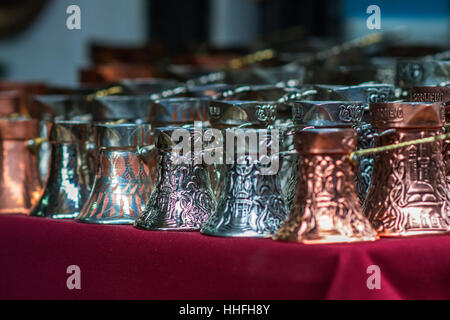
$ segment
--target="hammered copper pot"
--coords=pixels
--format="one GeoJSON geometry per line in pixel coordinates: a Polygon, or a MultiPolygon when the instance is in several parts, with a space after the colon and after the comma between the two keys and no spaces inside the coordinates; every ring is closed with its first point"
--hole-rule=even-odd
{"type": "MultiPolygon", "coordinates": [[[[436,141],[431,143],[415,144],[409,146],[375,154],[374,168],[372,182],[364,206],[364,212],[368,217],[372,224],[381,236],[407,236],[444,233],[449,230],[450,190],[446,182],[445,171],[442,154],[442,141],[436,141]]],[[[375,143],[379,147],[422,138],[437,136],[441,133],[444,122],[444,111],[442,103],[427,103],[399,102],[397,103],[374,103],[370,105],[370,115],[372,124],[377,133],[375,143]]]]}
{"type": "MultiPolygon", "coordinates": [[[[416,102],[443,102],[445,105],[445,125],[450,125],[450,86],[444,87],[430,86],[428,87],[413,87],[411,90],[410,100],[416,102]]],[[[448,182],[450,186],[450,139],[443,140],[443,151],[442,149],[444,164],[445,162],[445,170],[447,182],[448,182]]],[[[446,128],[445,131],[450,133],[450,128],[446,128]]]]}
{"type": "Polygon", "coordinates": [[[356,191],[354,179],[356,169],[350,161],[349,154],[356,149],[357,139],[356,132],[349,128],[326,128],[322,129],[310,129],[295,132],[295,140],[297,152],[301,155],[298,167],[298,177],[297,188],[293,206],[288,218],[277,232],[274,238],[280,240],[314,244],[321,243],[329,243],[367,241],[377,240],[377,236],[370,223],[363,213],[356,191]]]}
{"type": "Polygon", "coordinates": [[[41,194],[42,189],[39,175],[37,153],[33,146],[35,139],[39,137],[39,120],[17,119],[0,119],[0,143],[1,148],[0,179],[0,214],[29,214],[31,208],[38,200],[41,194]]]}

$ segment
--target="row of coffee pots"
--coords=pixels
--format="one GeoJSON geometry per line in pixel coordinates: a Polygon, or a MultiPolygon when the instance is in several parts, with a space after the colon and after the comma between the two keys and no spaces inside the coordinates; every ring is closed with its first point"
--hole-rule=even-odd
{"type": "MultiPolygon", "coordinates": [[[[380,91],[385,98],[384,87],[371,94],[365,101],[306,101],[291,99],[282,102],[242,101],[221,101],[197,98],[162,99],[156,122],[118,120],[114,123],[93,123],[89,121],[53,121],[47,140],[51,147],[50,169],[45,187],[41,192],[38,173],[34,144],[38,144],[39,122],[35,120],[2,119],[3,164],[2,169],[5,188],[2,213],[28,213],[32,215],[56,218],[75,218],[80,221],[96,223],[132,223],[141,228],[156,230],[201,230],[205,235],[267,237],[313,243],[374,240],[380,235],[395,236],[449,232],[448,187],[441,141],[421,144],[375,154],[370,161],[370,170],[361,170],[361,161],[356,168],[348,155],[356,149],[374,145],[379,146],[441,134],[445,121],[443,103],[380,103],[380,91]],[[173,149],[179,142],[172,134],[182,127],[187,133],[186,137],[195,146],[198,132],[204,133],[210,127],[237,135],[253,133],[260,138],[256,146],[246,145],[244,155],[240,162],[211,165],[186,161],[182,164],[176,163],[180,153],[173,149]],[[271,155],[271,161],[281,161],[277,174],[262,174],[263,165],[259,156],[259,148],[270,148],[278,142],[278,152],[271,155]],[[190,126],[195,119],[205,126],[201,129],[190,126]],[[370,188],[356,188],[355,185],[371,184],[370,188]],[[366,110],[370,102],[370,113],[366,110]]],[[[422,94],[418,99],[425,101],[448,99],[448,95],[432,95],[433,99],[422,94]]],[[[240,155],[238,148],[224,152],[226,157],[240,155]]],[[[326,88],[331,97],[342,88],[326,88]]],[[[447,88],[430,87],[430,91],[448,92],[447,88]]],[[[108,98],[117,101],[126,98],[108,98]]],[[[318,86],[316,92],[324,89],[318,86]]]]}

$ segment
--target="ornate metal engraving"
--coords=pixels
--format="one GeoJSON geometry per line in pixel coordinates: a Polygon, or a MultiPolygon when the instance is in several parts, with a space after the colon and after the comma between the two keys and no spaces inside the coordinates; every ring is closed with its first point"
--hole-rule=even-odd
{"type": "Polygon", "coordinates": [[[215,212],[208,221],[201,229],[201,233],[209,235],[235,237],[269,237],[279,228],[286,216],[286,209],[284,199],[282,195],[279,181],[277,175],[261,175],[257,164],[243,165],[235,164],[226,166],[226,174],[224,178],[224,188],[219,198],[217,208],[215,212]]]}
{"type": "Polygon", "coordinates": [[[360,105],[350,104],[343,104],[339,106],[339,118],[341,121],[348,122],[357,123],[361,121],[363,116],[364,110],[360,105]]]}
{"type": "MultiPolygon", "coordinates": [[[[204,163],[196,164],[194,156],[186,163],[180,163],[180,156],[178,152],[173,152],[170,146],[176,144],[171,139],[170,135],[172,129],[159,128],[160,133],[158,137],[158,175],[154,190],[145,208],[139,216],[135,223],[136,227],[152,230],[175,230],[190,231],[199,230],[202,224],[206,222],[211,213],[215,210],[216,202],[211,187],[207,167],[204,163]]],[[[190,130],[191,137],[192,141],[197,138],[202,139],[195,136],[195,131],[190,130]]],[[[184,157],[193,156],[193,154],[189,155],[183,155],[184,157]]]]}
{"type": "Polygon", "coordinates": [[[256,109],[256,115],[257,119],[263,122],[270,122],[275,120],[276,109],[275,105],[258,105],[256,109]]]}
{"type": "Polygon", "coordinates": [[[0,145],[1,149],[0,176],[1,187],[0,192],[0,214],[29,214],[32,207],[38,201],[42,191],[38,168],[38,160],[35,152],[31,151],[27,142],[31,141],[39,136],[39,120],[10,119],[0,119],[0,145]]]}
{"type": "MultiPolygon", "coordinates": [[[[386,236],[396,236],[420,234],[430,232],[446,232],[449,226],[447,215],[450,209],[449,192],[446,182],[441,150],[442,142],[416,145],[388,152],[380,153],[375,156],[375,164],[373,176],[374,183],[370,188],[364,207],[364,211],[380,234],[386,236]]],[[[397,132],[379,139],[377,145],[395,144],[401,142],[428,136],[439,135],[441,130],[416,130],[412,132],[397,132]]]]}
{"type": "MultiPolygon", "coordinates": [[[[414,145],[403,148],[376,154],[373,175],[373,179],[364,207],[364,211],[378,232],[384,236],[405,236],[430,233],[441,233],[449,230],[450,193],[445,177],[445,173],[441,150],[442,142],[438,141],[431,143],[414,145]]],[[[377,146],[388,145],[425,137],[434,136],[441,133],[440,126],[443,121],[440,114],[440,104],[390,104],[374,105],[372,115],[373,124],[377,127],[378,131],[396,128],[383,134],[379,131],[376,141],[377,146]],[[378,111],[382,107],[394,110],[402,109],[402,113],[392,112],[398,117],[390,117],[391,123],[378,111]],[[397,122],[400,114],[404,122],[397,122]],[[426,118],[428,122],[421,122],[426,118]]]]}
{"type": "Polygon", "coordinates": [[[205,223],[209,216],[215,209],[216,202],[210,186],[208,172],[204,165],[185,165],[173,164],[170,153],[164,152],[159,154],[158,158],[159,172],[155,188],[145,209],[140,215],[135,223],[136,227],[152,230],[177,230],[190,231],[199,230],[202,224],[205,223]]]}

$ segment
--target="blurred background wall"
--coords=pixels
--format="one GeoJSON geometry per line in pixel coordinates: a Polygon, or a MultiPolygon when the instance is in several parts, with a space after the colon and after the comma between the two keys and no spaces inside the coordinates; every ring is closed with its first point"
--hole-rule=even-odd
{"type": "MultiPolygon", "coordinates": [[[[382,30],[403,26],[409,30],[409,42],[435,43],[443,45],[450,45],[450,0],[420,0],[266,0],[48,0],[34,20],[24,31],[0,39],[0,64],[3,68],[3,76],[15,80],[40,80],[63,84],[75,84],[78,79],[77,68],[89,64],[89,45],[96,42],[139,46],[149,41],[163,43],[167,53],[172,55],[203,47],[228,48],[254,48],[263,40],[277,41],[279,31],[292,28],[292,42],[301,42],[301,36],[324,37],[343,40],[373,32],[366,27],[367,5],[375,4],[381,7],[382,30]],[[66,9],[72,3],[81,7],[81,30],[67,30],[66,25],[66,9]]],[[[29,0],[2,0],[0,7],[5,3],[17,4],[29,0]]]]}
{"type": "Polygon", "coordinates": [[[129,44],[141,44],[146,41],[148,33],[148,13],[146,0],[52,0],[47,2],[38,16],[27,29],[20,33],[0,40],[0,63],[4,65],[6,75],[9,79],[18,80],[41,80],[66,84],[74,84],[78,78],[77,68],[89,63],[89,45],[91,41],[119,42],[129,44]],[[67,30],[66,25],[66,8],[73,3],[81,7],[81,30],[67,30]]]}
{"type": "Polygon", "coordinates": [[[363,35],[369,32],[364,26],[368,15],[362,15],[368,6],[374,4],[379,6],[381,10],[381,29],[387,30],[399,27],[404,27],[409,33],[408,37],[404,39],[406,43],[419,42],[425,44],[435,44],[450,43],[450,1],[446,0],[392,0],[388,1],[360,0],[345,0],[342,5],[344,21],[344,28],[343,32],[347,38],[350,38],[363,35]]]}

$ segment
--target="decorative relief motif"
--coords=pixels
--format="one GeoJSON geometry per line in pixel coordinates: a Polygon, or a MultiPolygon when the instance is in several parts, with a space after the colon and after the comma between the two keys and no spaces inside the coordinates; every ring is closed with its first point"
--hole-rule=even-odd
{"type": "Polygon", "coordinates": [[[443,142],[443,146],[442,150],[444,161],[445,168],[445,172],[447,183],[449,186],[450,188],[450,140],[444,140],[443,142]]]}
{"type": "Polygon", "coordinates": [[[384,106],[378,106],[376,109],[375,107],[373,112],[376,113],[376,117],[374,117],[378,123],[384,124],[396,122],[402,122],[404,119],[403,113],[403,109],[400,107],[391,106],[387,106],[383,105],[384,106]]]}
{"type": "Polygon", "coordinates": [[[361,121],[364,111],[364,109],[359,105],[351,105],[353,104],[347,105],[344,104],[339,106],[339,118],[341,121],[348,122],[352,122],[357,123],[361,121]]]}
{"type": "Polygon", "coordinates": [[[286,210],[285,203],[280,188],[279,180],[277,175],[260,175],[260,166],[256,164],[244,165],[237,164],[235,165],[227,165],[226,175],[223,182],[224,188],[219,198],[216,212],[212,215],[208,221],[201,229],[202,234],[221,236],[250,237],[270,237],[279,227],[286,216],[286,210]]]}
{"type": "MultiPolygon", "coordinates": [[[[358,169],[356,172],[356,183],[357,193],[360,199],[360,203],[363,203],[365,199],[371,182],[374,160],[372,155],[361,157],[358,160],[358,169]]],[[[372,126],[362,121],[360,124],[352,126],[357,133],[358,137],[357,145],[358,143],[358,150],[372,148],[374,145],[373,135],[374,133],[372,126]]]]}
{"type": "MultiPolygon", "coordinates": [[[[445,232],[449,227],[449,194],[446,182],[441,150],[441,141],[434,143],[415,145],[404,148],[382,153],[376,155],[373,176],[373,180],[378,182],[370,187],[366,202],[364,206],[364,211],[378,232],[386,236],[392,236],[411,235],[432,232],[445,232]]],[[[440,131],[432,131],[410,132],[398,130],[394,133],[378,138],[377,145],[393,144],[418,138],[437,135],[440,131]]]]}
{"type": "Polygon", "coordinates": [[[354,186],[354,170],[346,155],[338,156],[302,155],[299,162],[299,170],[297,188],[294,204],[287,220],[275,235],[275,239],[311,243],[330,242],[368,241],[376,239],[376,234],[366,217],[362,213],[354,186]]]}
{"type": "Polygon", "coordinates": [[[387,87],[383,88],[378,88],[372,87],[367,90],[367,103],[387,102],[390,98],[394,96],[394,92],[393,92],[392,88],[387,87]]]}
{"type": "Polygon", "coordinates": [[[209,108],[210,117],[214,118],[216,119],[220,117],[221,113],[220,107],[212,105],[210,105],[209,108]]]}
{"type": "Polygon", "coordinates": [[[257,106],[256,115],[257,119],[260,121],[266,122],[273,121],[277,118],[275,117],[276,113],[276,106],[274,105],[259,105],[257,106]]]}
{"type": "Polygon", "coordinates": [[[174,164],[173,154],[169,151],[160,151],[158,155],[158,176],[155,188],[145,209],[140,215],[136,221],[135,225],[140,228],[166,230],[198,230],[214,210],[216,205],[215,199],[211,187],[208,172],[206,167],[202,164],[197,165],[191,164],[174,164]]]}

